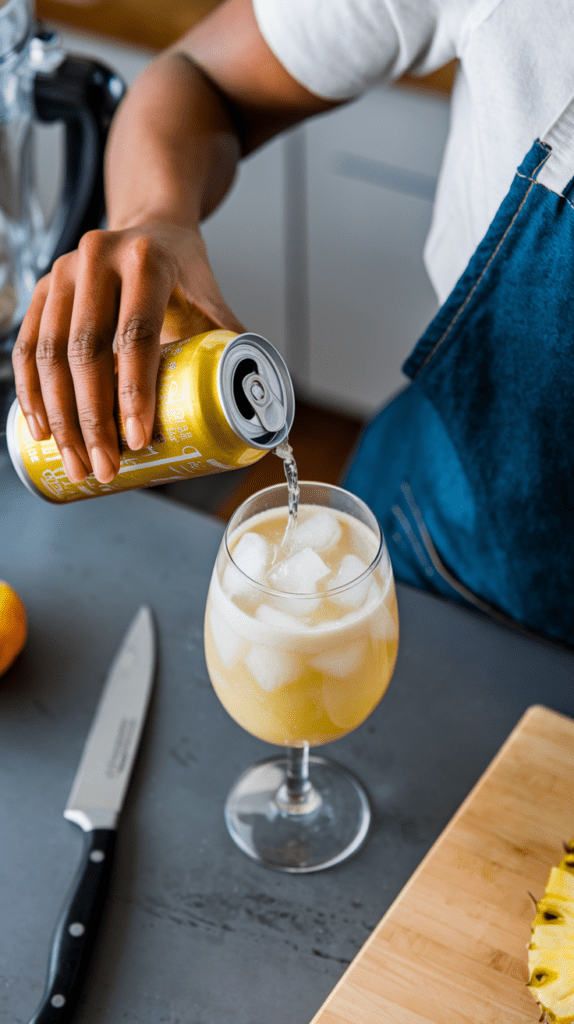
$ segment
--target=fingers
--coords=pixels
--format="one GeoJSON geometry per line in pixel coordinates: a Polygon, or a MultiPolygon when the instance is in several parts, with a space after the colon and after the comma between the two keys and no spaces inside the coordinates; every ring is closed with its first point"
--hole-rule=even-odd
{"type": "MultiPolygon", "coordinates": [[[[62,376],[49,398],[44,398],[56,442],[62,453],[62,444],[68,446],[72,437],[75,451],[80,457],[86,451],[87,462],[100,482],[110,482],[119,470],[120,456],[117,429],[114,417],[114,359],[112,350],[118,308],[120,284],[116,272],[102,258],[99,236],[85,236],[79,252],[73,307],[67,342],[67,359],[73,389],[66,388],[67,379],[62,376]]],[[[52,310],[50,292],[43,315],[42,329],[52,310]]]]}
{"type": "Polygon", "coordinates": [[[161,341],[164,344],[192,337],[199,334],[220,328],[234,331],[238,333],[242,333],[246,330],[222,299],[221,304],[205,297],[197,302],[202,304],[191,303],[185,299],[180,289],[176,287],[170,298],[162,326],[161,341]]]}
{"type": "Polygon", "coordinates": [[[225,329],[236,331],[238,333],[243,333],[245,328],[228,306],[219,294],[215,296],[207,298],[201,303],[201,309],[205,316],[216,325],[225,329]]]}
{"type": "Polygon", "coordinates": [[[13,353],[18,398],[34,440],[46,439],[52,434],[61,453],[69,479],[77,483],[93,470],[99,482],[110,482],[119,470],[120,455],[115,414],[115,373],[116,369],[118,403],[129,447],[137,451],[151,443],[155,410],[155,394],[161,339],[166,340],[170,306],[175,308],[174,325],[180,339],[217,326],[241,332],[245,329],[225,303],[219,291],[199,232],[162,224],[121,231],[90,231],[83,237],[77,250],[58,259],[49,274],[38,283],[13,353]],[[180,333],[185,320],[194,327],[180,333]]]}
{"type": "Polygon", "coordinates": [[[66,257],[54,265],[52,273],[39,282],[20,330],[13,354],[17,394],[31,433],[36,441],[47,439],[52,433],[60,450],[67,474],[73,482],[78,482],[92,471],[80,431],[76,410],[73,383],[67,359],[68,338],[74,299],[73,277],[71,271],[72,258],[66,257]]]}
{"type": "MultiPolygon", "coordinates": [[[[194,239],[195,245],[194,258],[185,262],[182,268],[182,278],[183,290],[187,298],[188,327],[193,327],[186,336],[216,327],[243,333],[245,328],[227,304],[220,292],[217,281],[209,262],[206,245],[199,231],[194,239]]],[[[168,309],[168,315],[172,307],[176,318],[179,314],[177,296],[183,293],[176,288],[176,296],[172,295],[168,309]]]]}
{"type": "Polygon", "coordinates": [[[78,417],[72,374],[68,359],[68,343],[74,303],[74,283],[67,264],[71,261],[64,260],[54,266],[37,333],[36,354],[36,366],[49,429],[60,451],[67,474],[72,482],[78,482],[91,472],[91,464],[82,435],[78,417]]]}
{"type": "Polygon", "coordinates": [[[49,277],[40,280],[35,290],[29,307],[24,317],[12,355],[17,392],[22,411],[26,418],[31,436],[37,441],[46,440],[51,435],[42,395],[39,375],[36,362],[36,350],[41,318],[49,287],[49,277]]]}
{"type": "Polygon", "coordinates": [[[118,278],[101,258],[101,250],[94,252],[98,239],[85,238],[76,252],[65,255],[55,262],[50,274],[37,285],[13,352],[17,393],[33,437],[40,440],[52,434],[61,454],[66,472],[72,482],[79,482],[92,471],[101,482],[110,482],[119,467],[119,450],[116,427],[113,419],[114,399],[114,377],[112,348],[117,310],[118,278]]]}
{"type": "Polygon", "coordinates": [[[124,268],[123,283],[117,333],[118,400],[128,445],[136,451],[151,443],[155,411],[155,393],[160,351],[160,336],[169,298],[174,287],[176,274],[175,265],[165,258],[165,252],[146,237],[133,245],[129,257],[130,268],[124,268]]]}
{"type": "Polygon", "coordinates": [[[126,239],[119,248],[110,232],[94,231],[84,236],[77,251],[56,261],[50,274],[37,285],[13,354],[18,397],[35,441],[54,436],[70,480],[77,483],[92,471],[100,482],[110,482],[119,470],[120,456],[117,427],[114,416],[115,388],[114,384],[117,359],[119,406],[126,427],[128,444],[136,450],[151,442],[155,404],[155,387],[159,358],[159,338],[165,309],[175,280],[174,262],[149,238],[126,239]],[[117,356],[112,350],[117,327],[117,356]]]}

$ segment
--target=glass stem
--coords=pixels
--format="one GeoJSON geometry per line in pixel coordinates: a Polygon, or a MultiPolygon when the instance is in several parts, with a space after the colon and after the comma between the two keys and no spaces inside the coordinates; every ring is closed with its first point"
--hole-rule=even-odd
{"type": "Polygon", "coordinates": [[[287,757],[288,761],[287,770],[287,791],[290,801],[296,803],[303,803],[311,787],[309,779],[309,747],[307,743],[302,747],[287,747],[287,757]]]}
{"type": "Polygon", "coordinates": [[[322,804],[322,796],[312,784],[309,778],[309,747],[306,743],[304,747],[286,747],[286,756],[287,764],[284,781],[275,794],[274,799],[281,813],[288,816],[297,817],[306,815],[316,811],[322,804]]]}

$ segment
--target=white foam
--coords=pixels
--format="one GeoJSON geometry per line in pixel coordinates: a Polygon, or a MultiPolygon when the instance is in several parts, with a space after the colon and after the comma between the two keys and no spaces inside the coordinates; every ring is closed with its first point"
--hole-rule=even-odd
{"type": "Polygon", "coordinates": [[[283,592],[291,594],[312,594],[317,592],[319,581],[327,576],[331,571],[318,554],[308,547],[307,547],[278,563],[269,574],[269,582],[272,587],[283,592]]]}
{"type": "MultiPolygon", "coordinates": [[[[336,574],[330,582],[330,589],[352,584],[352,580],[357,580],[368,568],[367,564],[355,554],[344,555],[336,574]]],[[[359,608],[365,601],[369,588],[370,581],[369,577],[339,593],[331,595],[330,599],[341,606],[348,608],[359,608]]]]}
{"type": "Polygon", "coordinates": [[[333,647],[326,651],[311,658],[310,663],[313,668],[327,675],[341,679],[358,671],[364,662],[367,651],[367,642],[362,638],[354,641],[349,644],[333,647]]]}
{"type": "Polygon", "coordinates": [[[373,640],[391,640],[397,638],[397,627],[391,614],[385,603],[381,601],[376,613],[371,615],[369,622],[369,630],[373,640]]]}
{"type": "MultiPolygon", "coordinates": [[[[378,604],[381,599],[381,593],[376,585],[370,588],[365,604],[357,610],[352,610],[336,620],[322,620],[310,627],[300,618],[297,630],[290,632],[262,621],[242,610],[223,590],[217,574],[217,568],[214,568],[210,590],[210,596],[214,606],[231,628],[250,642],[261,645],[276,645],[282,650],[306,654],[318,654],[327,649],[334,641],[341,645],[356,638],[360,632],[370,627],[372,617],[378,615],[378,604]]],[[[297,599],[278,594],[274,597],[267,597],[265,604],[277,601],[277,607],[285,613],[295,614],[288,605],[299,600],[300,604],[307,606],[322,599],[311,597],[297,599]]]]}
{"type": "Polygon", "coordinates": [[[219,613],[211,606],[209,613],[209,622],[213,639],[218,654],[225,667],[230,668],[238,662],[246,653],[248,646],[247,641],[233,630],[219,613]]]}
{"type": "Polygon", "coordinates": [[[271,599],[277,609],[300,620],[305,620],[306,617],[318,610],[321,604],[321,598],[307,595],[299,598],[277,593],[277,595],[271,599]]]}
{"type": "Polygon", "coordinates": [[[298,523],[292,543],[292,550],[296,552],[308,547],[316,552],[325,551],[333,547],[340,539],[342,532],[342,528],[335,515],[329,512],[320,512],[298,523]]]}
{"type": "Polygon", "coordinates": [[[292,682],[301,674],[304,666],[303,660],[297,653],[286,651],[279,651],[275,648],[254,644],[250,648],[245,659],[245,664],[259,686],[264,690],[268,692],[292,682]]]}
{"type": "Polygon", "coordinates": [[[285,611],[266,604],[262,604],[256,609],[255,616],[259,621],[288,632],[288,633],[299,632],[302,624],[299,618],[285,611]]]}

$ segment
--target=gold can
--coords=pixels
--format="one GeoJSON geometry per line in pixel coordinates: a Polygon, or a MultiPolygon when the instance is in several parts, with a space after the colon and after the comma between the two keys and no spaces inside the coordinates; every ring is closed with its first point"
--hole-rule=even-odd
{"type": "Polygon", "coordinates": [[[225,471],[250,465],[287,439],[293,421],[295,404],[292,382],[285,362],[273,345],[259,335],[249,333],[239,334],[224,330],[212,330],[187,340],[175,342],[162,348],[157,381],[157,401],[152,444],[136,452],[128,448],[121,416],[117,417],[121,459],[119,472],[110,483],[100,483],[92,473],[79,483],[72,483],[66,475],[59,451],[53,439],[37,442],[31,436],[17,399],[10,409],[7,424],[7,443],[11,459],[20,478],[30,491],[52,503],[66,503],[225,471]]]}

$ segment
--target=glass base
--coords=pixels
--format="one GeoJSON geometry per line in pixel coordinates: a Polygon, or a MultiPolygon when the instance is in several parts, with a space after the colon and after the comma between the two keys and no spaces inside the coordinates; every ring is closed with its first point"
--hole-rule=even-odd
{"type": "Polygon", "coordinates": [[[287,787],[288,758],[284,755],[271,758],[252,766],[242,773],[230,792],[225,805],[225,819],[229,833],[241,850],[256,861],[278,870],[294,873],[310,873],[336,865],[354,854],[365,841],[371,821],[371,810],[366,792],[354,776],[338,764],[318,756],[309,755],[309,783],[305,791],[295,798],[290,797],[287,787]]]}

